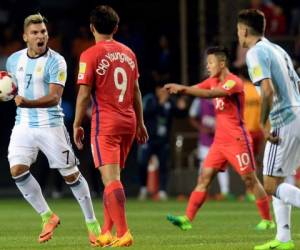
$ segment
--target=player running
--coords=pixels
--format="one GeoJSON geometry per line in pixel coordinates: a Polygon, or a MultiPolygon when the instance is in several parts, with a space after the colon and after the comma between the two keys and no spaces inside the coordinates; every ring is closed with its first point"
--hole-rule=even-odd
{"type": "Polygon", "coordinates": [[[102,246],[110,245],[114,247],[130,246],[133,242],[133,237],[128,229],[125,211],[125,204],[126,200],[123,186],[120,180],[120,173],[125,164],[125,161],[135,136],[138,142],[145,143],[148,138],[147,130],[144,125],[141,95],[139,88],[138,79],[139,75],[137,62],[135,54],[126,46],[114,40],[113,37],[117,30],[119,21],[119,16],[111,7],[102,5],[97,7],[91,12],[90,19],[90,26],[96,42],[96,44],[82,53],[80,59],[80,66],[78,78],[79,90],[77,98],[75,120],[73,125],[74,129],[74,141],[80,150],[83,146],[82,141],[84,134],[81,124],[92,96],[93,106],[91,132],[91,141],[92,151],[95,167],[99,168],[105,188],[103,196],[104,222],[102,229],[102,233],[98,239],[99,244],[102,246]],[[115,224],[117,234],[116,239],[112,239],[111,230],[115,224]]]}
{"type": "Polygon", "coordinates": [[[239,13],[237,26],[239,42],[242,47],[249,48],[246,57],[246,61],[251,79],[254,84],[260,86],[262,101],[260,122],[267,140],[264,154],[263,165],[264,185],[266,190],[269,195],[273,195],[273,207],[277,225],[277,233],[275,239],[265,244],[256,246],[254,249],[258,250],[275,249],[283,249],[288,250],[295,249],[294,243],[291,239],[291,205],[300,208],[300,190],[294,186],[284,182],[285,177],[293,175],[300,162],[299,151],[300,153],[300,135],[299,131],[300,123],[300,103],[299,84],[300,80],[294,69],[292,60],[288,54],[282,48],[266,39],[264,35],[266,23],[265,16],[260,10],[243,10],[239,13]],[[266,125],[268,118],[271,125],[271,132],[266,125]]]}
{"type": "Polygon", "coordinates": [[[39,149],[45,154],[49,162],[50,168],[54,168],[58,170],[65,180],[66,184],[69,186],[80,205],[85,218],[91,244],[96,245],[96,238],[100,233],[100,227],[95,217],[88,185],[85,179],[81,174],[77,166],[79,163],[74,154],[67,130],[64,125],[63,119],[64,115],[60,104],[66,80],[67,69],[65,59],[56,52],[47,47],[48,39],[48,34],[44,17],[39,14],[35,14],[27,17],[24,21],[24,31],[23,38],[27,45],[27,48],[16,52],[9,57],[7,61],[7,71],[14,74],[18,88],[18,94],[15,98],[17,109],[15,125],[12,131],[8,152],[8,157],[10,165],[10,172],[18,188],[25,198],[42,218],[42,230],[38,240],[41,243],[45,242],[52,238],[54,230],[60,222],[59,217],[51,211],[43,195],[39,184],[29,171],[31,164],[35,162],[39,149]]]}
{"type": "Polygon", "coordinates": [[[182,94],[191,95],[203,98],[214,98],[215,111],[216,115],[216,125],[214,141],[205,160],[195,188],[190,196],[185,216],[176,216],[168,215],[167,218],[170,222],[184,230],[192,229],[191,223],[197,212],[201,207],[205,201],[209,187],[213,179],[219,171],[224,171],[228,162],[241,177],[245,184],[248,190],[252,191],[256,198],[256,204],[262,219],[260,223],[256,226],[256,229],[263,230],[276,227],[270,213],[268,197],[257,177],[255,171],[255,161],[253,155],[251,138],[244,125],[243,115],[244,103],[244,93],[242,80],[230,72],[227,66],[228,60],[228,54],[226,49],[219,47],[212,47],[207,50],[207,67],[210,77],[204,81],[194,86],[187,86],[171,83],[164,86],[172,94],[182,94]]]}

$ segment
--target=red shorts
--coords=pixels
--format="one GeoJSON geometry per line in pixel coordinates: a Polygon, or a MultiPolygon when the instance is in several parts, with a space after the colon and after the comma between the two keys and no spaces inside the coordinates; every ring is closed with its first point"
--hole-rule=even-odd
{"type": "Polygon", "coordinates": [[[91,144],[92,152],[94,163],[96,168],[109,164],[118,164],[122,168],[124,168],[126,159],[130,150],[132,144],[135,137],[135,135],[131,134],[126,134],[122,135],[102,135],[95,137],[91,137],[91,144]]]}
{"type": "Polygon", "coordinates": [[[226,168],[226,164],[229,162],[236,172],[242,175],[250,173],[255,171],[255,161],[253,156],[253,152],[252,145],[244,142],[240,142],[233,144],[229,145],[219,144],[213,143],[211,146],[203,165],[208,168],[214,168],[220,171],[224,171],[226,168]]]}

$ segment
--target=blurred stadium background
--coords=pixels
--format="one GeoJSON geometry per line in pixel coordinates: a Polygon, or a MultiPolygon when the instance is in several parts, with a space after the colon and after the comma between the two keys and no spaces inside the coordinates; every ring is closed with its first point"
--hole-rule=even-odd
{"type": "MultiPolygon", "coordinates": [[[[244,52],[237,47],[236,28],[236,15],[241,8],[250,7],[259,8],[265,12],[269,23],[267,27],[267,37],[283,46],[295,60],[295,66],[299,72],[300,48],[300,5],[298,0],[235,0],[121,0],[101,1],[63,0],[8,0],[0,2],[0,70],[4,70],[7,57],[16,50],[23,48],[22,35],[23,20],[28,15],[39,11],[48,18],[48,27],[50,36],[49,47],[60,52],[66,59],[68,66],[68,78],[63,98],[63,106],[66,116],[66,124],[72,136],[72,125],[76,95],[76,79],[78,59],[81,52],[93,44],[93,39],[89,31],[89,23],[88,18],[90,10],[97,4],[109,4],[119,13],[121,20],[118,33],[115,38],[132,48],[137,55],[139,63],[141,91],[143,95],[153,91],[156,83],[160,81],[172,81],[186,83],[198,83],[205,75],[204,53],[207,46],[221,44],[229,48],[231,52],[232,68],[236,68],[244,65],[244,52]]],[[[170,144],[172,151],[169,162],[169,179],[168,190],[171,195],[188,194],[191,190],[196,181],[198,165],[193,161],[192,155],[197,143],[197,132],[190,126],[187,118],[173,119],[173,123],[170,144]]],[[[0,103],[0,164],[1,168],[0,181],[0,196],[20,196],[9,174],[9,168],[6,156],[10,133],[14,123],[15,107],[13,102],[0,103]]],[[[60,176],[48,169],[47,160],[41,155],[31,170],[40,182],[46,194],[55,196],[52,192],[54,187],[63,192],[67,191],[60,176]]],[[[101,193],[102,189],[98,172],[94,169],[89,148],[89,144],[86,140],[86,146],[83,152],[78,152],[82,171],[89,183],[92,191],[95,195],[101,193]]],[[[130,155],[123,176],[127,194],[131,196],[136,196],[139,188],[135,145],[130,155]]],[[[231,187],[233,192],[238,195],[244,192],[240,182],[234,173],[231,173],[231,187]]]]}

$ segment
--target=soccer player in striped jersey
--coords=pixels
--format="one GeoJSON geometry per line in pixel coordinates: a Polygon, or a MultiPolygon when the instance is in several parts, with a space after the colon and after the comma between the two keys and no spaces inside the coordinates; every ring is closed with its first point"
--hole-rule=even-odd
{"type": "Polygon", "coordinates": [[[172,94],[180,93],[204,98],[209,98],[213,99],[215,108],[216,120],[215,136],[204,163],[195,188],[190,196],[185,216],[175,216],[169,215],[167,218],[170,222],[184,230],[192,229],[191,222],[194,218],[197,212],[206,200],[208,189],[213,179],[219,171],[224,171],[228,162],[241,177],[247,187],[255,196],[256,200],[256,204],[262,219],[260,223],[255,227],[259,230],[263,230],[275,227],[270,214],[269,207],[269,200],[266,193],[258,179],[255,172],[255,161],[253,155],[252,141],[249,133],[245,127],[243,116],[244,106],[244,87],[241,79],[230,72],[228,68],[228,54],[226,49],[221,47],[212,47],[207,50],[207,69],[210,76],[202,82],[193,86],[187,86],[176,84],[166,84],[165,88],[172,94]]]}
{"type": "Polygon", "coordinates": [[[42,217],[42,230],[38,240],[41,243],[45,242],[52,238],[53,232],[60,222],[59,217],[51,211],[43,195],[39,184],[30,172],[30,165],[35,162],[38,152],[42,151],[48,159],[50,168],[57,169],[61,174],[70,188],[80,205],[85,218],[89,236],[90,243],[96,246],[96,239],[100,232],[100,227],[95,217],[88,185],[85,179],[81,174],[77,166],[79,163],[74,154],[67,130],[64,125],[63,119],[64,115],[61,106],[61,98],[65,84],[67,71],[65,59],[58,53],[47,47],[48,35],[44,17],[39,14],[35,14],[27,17],[24,21],[24,29],[23,38],[28,47],[14,53],[7,59],[7,70],[15,77],[18,89],[18,94],[15,98],[15,102],[17,109],[15,123],[11,136],[8,151],[8,157],[10,165],[10,172],[19,190],[34,209],[42,217]]]}
{"type": "Polygon", "coordinates": [[[293,174],[300,162],[299,151],[300,153],[300,135],[299,131],[300,123],[300,107],[299,78],[294,69],[292,61],[290,57],[284,49],[268,40],[264,36],[266,22],[264,14],[258,10],[247,9],[240,12],[238,16],[237,31],[240,45],[245,48],[249,48],[246,57],[246,61],[250,77],[253,83],[260,87],[262,101],[260,122],[267,141],[264,154],[263,166],[264,186],[268,194],[273,196],[273,207],[277,225],[277,233],[275,239],[265,244],[256,246],[254,250],[277,249],[295,249],[295,245],[291,239],[291,206],[300,207],[300,190],[296,187],[284,182],[285,177],[293,174]],[[271,125],[271,132],[266,125],[268,118],[271,125]]]}

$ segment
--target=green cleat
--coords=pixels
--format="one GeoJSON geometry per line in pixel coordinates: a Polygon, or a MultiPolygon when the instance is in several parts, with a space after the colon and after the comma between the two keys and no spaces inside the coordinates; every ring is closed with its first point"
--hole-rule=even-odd
{"type": "Polygon", "coordinates": [[[294,242],[291,240],[287,242],[280,242],[280,241],[276,239],[274,240],[273,240],[264,244],[260,245],[254,247],[254,250],[267,250],[271,249],[284,250],[294,250],[295,248],[294,242]]]}
{"type": "Polygon", "coordinates": [[[261,220],[256,226],[255,229],[259,231],[267,230],[270,229],[274,229],[276,225],[275,224],[273,220],[266,220],[265,219],[261,220]]]}
{"type": "Polygon", "coordinates": [[[167,215],[167,220],[171,222],[173,225],[177,226],[181,229],[185,231],[192,229],[192,226],[190,220],[186,217],[188,216],[179,216],[167,215]]]}
{"type": "Polygon", "coordinates": [[[86,224],[88,231],[88,235],[89,241],[92,247],[93,246],[98,246],[97,239],[97,238],[100,234],[101,233],[101,229],[99,224],[97,220],[93,221],[95,222],[86,222],[86,224]]]}

